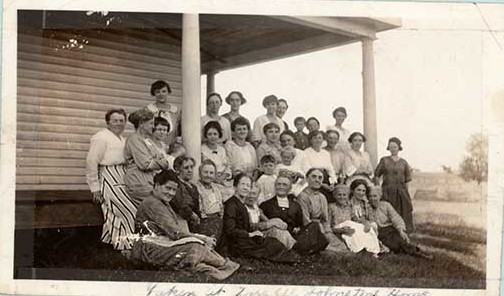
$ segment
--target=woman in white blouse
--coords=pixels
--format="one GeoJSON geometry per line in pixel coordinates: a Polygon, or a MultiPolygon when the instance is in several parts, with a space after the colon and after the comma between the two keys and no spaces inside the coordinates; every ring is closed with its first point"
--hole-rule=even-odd
{"type": "Polygon", "coordinates": [[[101,205],[104,221],[101,239],[102,242],[113,245],[114,249],[121,250],[128,249],[132,246],[131,235],[134,231],[134,220],[136,212],[136,208],[124,189],[123,177],[125,173],[125,159],[124,155],[125,139],[122,135],[126,122],[126,112],[122,109],[112,109],[106,112],[105,119],[107,124],[107,128],[100,131],[92,136],[86,163],[86,179],[95,202],[101,205]]]}
{"type": "Polygon", "coordinates": [[[334,184],[337,180],[334,169],[332,165],[331,157],[329,152],[321,147],[323,144],[325,135],[323,131],[313,131],[309,133],[308,138],[311,146],[304,150],[304,157],[307,164],[308,168],[319,168],[325,170],[329,177],[329,184],[334,184]]]}
{"type": "Polygon", "coordinates": [[[348,141],[351,145],[351,149],[347,151],[344,163],[344,172],[348,177],[352,177],[357,175],[361,175],[371,179],[373,172],[373,166],[372,166],[369,154],[365,151],[361,151],[362,144],[366,141],[365,136],[359,132],[355,132],[350,135],[348,141]]]}

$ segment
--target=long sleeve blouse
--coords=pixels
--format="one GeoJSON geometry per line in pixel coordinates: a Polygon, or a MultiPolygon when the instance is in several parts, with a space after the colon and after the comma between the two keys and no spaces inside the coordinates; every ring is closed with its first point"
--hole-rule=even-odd
{"type": "Polygon", "coordinates": [[[100,187],[98,175],[98,169],[100,165],[116,165],[125,163],[124,151],[125,143],[125,138],[122,136],[118,137],[108,129],[103,129],[92,136],[90,142],[90,148],[86,160],[86,180],[91,192],[96,192],[100,190],[100,187]]]}
{"type": "Polygon", "coordinates": [[[233,141],[228,141],[225,143],[225,147],[229,162],[231,166],[232,174],[236,175],[237,172],[241,172],[251,174],[257,167],[256,153],[254,147],[250,143],[246,142],[244,146],[240,146],[233,141]]]}
{"type": "Polygon", "coordinates": [[[308,187],[301,192],[298,197],[298,202],[301,207],[303,214],[303,224],[306,225],[313,221],[318,221],[321,225],[325,232],[329,231],[330,229],[327,200],[323,194],[308,187]]]}
{"type": "Polygon", "coordinates": [[[329,182],[332,184],[336,182],[337,180],[334,169],[332,165],[331,157],[328,151],[324,149],[320,149],[318,152],[311,147],[309,147],[303,151],[305,160],[309,168],[321,168],[326,170],[329,176],[329,182]]]}
{"type": "Polygon", "coordinates": [[[378,227],[381,228],[392,226],[398,230],[406,230],[405,222],[401,217],[395,210],[391,204],[386,201],[380,201],[378,207],[372,210],[371,220],[377,223],[378,227]]]}

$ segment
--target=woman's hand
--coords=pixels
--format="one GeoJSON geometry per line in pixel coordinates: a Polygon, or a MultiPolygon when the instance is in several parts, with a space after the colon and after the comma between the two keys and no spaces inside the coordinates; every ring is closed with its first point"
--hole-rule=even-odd
{"type": "Polygon", "coordinates": [[[287,223],[278,218],[274,218],[268,221],[268,228],[275,227],[282,230],[286,230],[287,228],[287,223]]]}
{"type": "Polygon", "coordinates": [[[400,229],[402,230],[399,230],[399,234],[403,240],[404,240],[408,243],[410,243],[410,240],[407,234],[404,229],[400,229]]]}
{"type": "Polygon", "coordinates": [[[101,192],[102,191],[94,191],[96,192],[92,192],[92,198],[94,203],[98,204],[102,204],[104,201],[103,196],[101,192]]]}
{"type": "Polygon", "coordinates": [[[256,231],[249,233],[249,237],[260,236],[260,237],[264,237],[264,235],[261,231],[257,230],[256,231]]]}
{"type": "Polygon", "coordinates": [[[363,222],[364,226],[364,232],[368,233],[371,229],[371,224],[369,222],[365,221],[363,222]]]}
{"type": "Polygon", "coordinates": [[[200,224],[200,218],[194,213],[192,213],[190,220],[194,222],[196,224],[200,224]]]}
{"type": "Polygon", "coordinates": [[[199,234],[195,234],[196,238],[197,238],[203,241],[205,245],[212,249],[216,246],[216,239],[213,237],[209,237],[205,235],[199,234]]]}
{"type": "Polygon", "coordinates": [[[351,236],[355,233],[355,229],[354,229],[350,227],[347,226],[343,227],[344,234],[349,235],[347,236],[351,236]]]}

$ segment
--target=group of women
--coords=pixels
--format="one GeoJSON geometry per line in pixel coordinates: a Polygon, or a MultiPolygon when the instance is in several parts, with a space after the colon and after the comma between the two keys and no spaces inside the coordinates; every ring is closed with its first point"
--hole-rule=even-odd
{"type": "Polygon", "coordinates": [[[345,108],[339,107],[333,113],[336,122],[323,133],[316,118],[295,118],[295,133],[282,118],[288,108],[287,101],[271,95],[262,100],[267,113],[255,119],[252,129],[249,121],[240,114],[240,107],[247,102],[241,92],[233,91],[224,99],[231,107],[228,113],[219,115],[223,100],[216,92],[207,97],[207,114],[202,117],[202,164],[197,168],[193,158],[186,154],[180,134],[180,110],[169,102],[170,87],[165,81],[157,81],[150,86],[155,102],[128,115],[121,109],[110,109],[105,116],[107,127],[93,136],[87,159],[86,177],[94,200],[102,206],[104,222],[101,240],[133,259],[157,265],[191,269],[219,279],[226,278],[239,268],[238,264],[220,255],[245,256],[283,262],[297,262],[300,256],[321,252],[368,252],[374,255],[389,250],[430,258],[428,254],[409,242],[408,234],[413,230],[411,202],[406,185],[411,179],[408,163],[397,155],[402,149],[400,139],[390,138],[388,148],[391,155],[381,159],[377,167],[373,169],[368,154],[360,149],[366,137],[360,132],[351,133],[342,126],[347,115],[345,108]],[[136,131],[125,140],[122,134],[128,120],[136,131]],[[381,188],[371,186],[373,181],[377,184],[381,176],[383,180],[381,188]],[[198,173],[198,181],[194,181],[195,168],[198,173]],[[267,187],[272,193],[264,196],[267,187]]]}

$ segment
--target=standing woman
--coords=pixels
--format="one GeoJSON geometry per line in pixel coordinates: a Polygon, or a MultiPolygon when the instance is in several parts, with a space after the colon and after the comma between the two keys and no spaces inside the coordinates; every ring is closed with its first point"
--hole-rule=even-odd
{"type": "Polygon", "coordinates": [[[143,198],[148,197],[151,193],[154,184],[152,179],[157,171],[169,168],[169,163],[165,156],[156,148],[152,139],[152,135],[154,124],[153,113],[146,109],[140,109],[131,114],[128,119],[135,126],[135,133],[129,136],[125,145],[124,154],[126,159],[127,167],[124,177],[124,181],[126,186],[126,191],[130,196],[134,197],[133,202],[137,206],[142,202],[143,198]]]}
{"type": "Polygon", "coordinates": [[[224,117],[231,123],[232,122],[237,118],[242,116],[239,111],[241,105],[246,104],[246,100],[240,91],[233,91],[229,93],[229,95],[225,98],[225,102],[229,105],[230,105],[230,110],[229,112],[222,115],[224,117]]]}
{"type": "Polygon", "coordinates": [[[310,144],[310,146],[303,151],[306,163],[308,168],[319,168],[323,169],[329,178],[328,183],[333,185],[337,180],[334,169],[332,165],[331,157],[330,153],[326,150],[321,148],[325,139],[324,131],[311,131],[308,136],[310,144]]]}
{"type": "Polygon", "coordinates": [[[165,140],[168,146],[175,142],[176,136],[181,133],[178,131],[181,114],[181,112],[178,107],[174,105],[169,103],[168,99],[171,92],[169,84],[162,80],[158,80],[151,85],[150,93],[155,98],[155,102],[150,104],[146,106],[146,109],[152,112],[155,117],[161,117],[167,120],[170,127],[170,131],[169,131],[165,140]]]}
{"type": "Polygon", "coordinates": [[[250,138],[250,142],[257,148],[261,142],[266,142],[266,136],[264,133],[263,128],[266,124],[270,123],[274,123],[278,125],[280,129],[279,133],[283,132],[285,128],[283,120],[278,117],[276,113],[278,106],[278,98],[274,95],[268,95],[263,99],[262,104],[266,110],[266,114],[262,115],[258,117],[254,120],[252,133],[250,138]]]}
{"type": "Polygon", "coordinates": [[[107,128],[100,131],[91,137],[91,143],[86,162],[86,179],[93,196],[94,202],[101,204],[104,221],[101,239],[103,243],[110,244],[117,250],[131,249],[132,243],[130,236],[134,231],[134,221],[136,212],[136,208],[133,204],[131,199],[126,193],[123,185],[123,179],[125,172],[125,162],[124,153],[125,139],[122,135],[126,122],[126,112],[122,109],[112,109],[107,111],[105,117],[107,128]]]}
{"type": "Polygon", "coordinates": [[[222,138],[223,134],[220,124],[216,121],[209,121],[204,127],[203,131],[204,141],[201,146],[202,161],[208,159],[212,161],[215,165],[217,170],[216,173],[217,182],[222,184],[231,177],[231,169],[226,152],[223,146],[218,144],[220,139],[222,138]]]}
{"type": "Polygon", "coordinates": [[[226,151],[231,168],[231,172],[233,177],[240,173],[244,173],[252,175],[257,167],[256,152],[254,147],[248,142],[246,140],[250,130],[250,123],[245,117],[240,117],[231,122],[231,129],[233,133],[233,138],[231,141],[227,141],[224,146],[226,151]]]}
{"type": "Polygon", "coordinates": [[[408,187],[407,183],[411,181],[411,176],[410,167],[407,161],[402,158],[398,155],[402,148],[400,139],[396,137],[389,138],[387,149],[392,155],[381,158],[379,163],[375,171],[376,178],[383,176],[382,190],[383,192],[383,200],[388,201],[400,215],[406,224],[406,231],[411,232],[414,230],[412,214],[413,209],[411,199],[408,191],[408,187]]]}
{"type": "Polygon", "coordinates": [[[333,111],[332,115],[335,120],[335,124],[327,127],[327,130],[334,130],[338,132],[340,136],[340,140],[337,145],[336,148],[342,152],[346,152],[347,151],[351,148],[349,142],[345,141],[350,135],[350,130],[347,129],[342,126],[344,122],[347,117],[347,112],[345,108],[343,107],[338,107],[333,111]]]}

